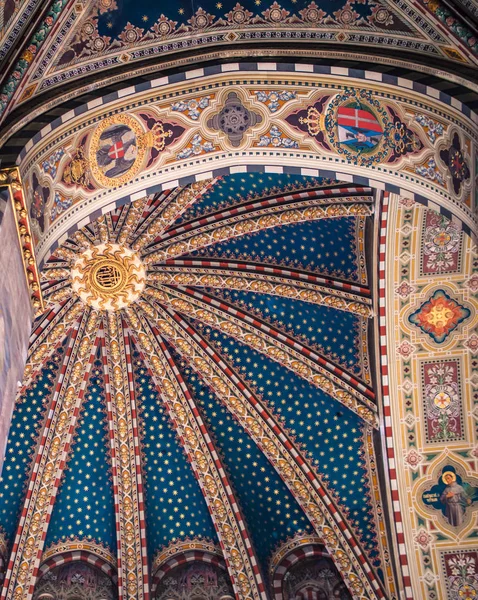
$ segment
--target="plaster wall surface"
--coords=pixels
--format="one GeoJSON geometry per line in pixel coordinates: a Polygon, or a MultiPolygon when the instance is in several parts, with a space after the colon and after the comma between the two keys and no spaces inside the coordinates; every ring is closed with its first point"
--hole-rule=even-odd
{"type": "Polygon", "coordinates": [[[12,205],[8,198],[8,193],[3,192],[1,201],[4,206],[4,213],[0,225],[0,472],[2,467],[6,442],[13,409],[18,381],[21,381],[26,359],[32,316],[29,297],[19,245],[12,205]]]}

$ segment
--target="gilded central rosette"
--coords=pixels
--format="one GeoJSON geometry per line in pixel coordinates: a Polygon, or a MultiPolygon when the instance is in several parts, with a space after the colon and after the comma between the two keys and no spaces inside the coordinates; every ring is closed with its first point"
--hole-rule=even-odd
{"type": "Polygon", "coordinates": [[[128,248],[113,243],[104,243],[97,246],[93,246],[84,251],[76,261],[72,269],[72,287],[84,303],[98,310],[117,311],[137,300],[144,288],[146,280],[146,274],[144,266],[137,254],[128,248]]]}

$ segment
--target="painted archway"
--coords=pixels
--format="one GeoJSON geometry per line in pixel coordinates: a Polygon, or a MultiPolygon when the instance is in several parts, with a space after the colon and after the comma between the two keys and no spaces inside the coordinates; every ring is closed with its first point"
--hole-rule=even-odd
{"type": "Polygon", "coordinates": [[[258,170],[319,176],[369,186],[412,198],[458,221],[469,234],[475,225],[473,187],[477,116],[466,106],[436,90],[409,81],[369,72],[313,66],[265,63],[238,63],[210,67],[159,78],[118,92],[71,111],[36,134],[20,154],[18,163],[28,196],[36,199],[30,211],[33,222],[37,256],[40,262],[77,227],[119,205],[165,189],[231,173],[258,170]],[[112,133],[132,156],[108,157],[112,133]]]}

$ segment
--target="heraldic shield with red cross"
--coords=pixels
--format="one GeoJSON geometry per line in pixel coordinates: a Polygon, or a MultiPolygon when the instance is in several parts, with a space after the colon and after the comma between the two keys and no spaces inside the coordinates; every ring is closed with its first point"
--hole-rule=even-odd
{"type": "Polygon", "coordinates": [[[339,144],[347,147],[359,153],[365,153],[373,151],[379,144],[384,133],[383,128],[373,113],[362,106],[357,106],[357,104],[351,104],[338,107],[337,119],[339,144]]]}
{"type": "Polygon", "coordinates": [[[111,178],[118,177],[129,170],[132,167],[136,160],[138,152],[136,135],[131,128],[124,124],[115,124],[106,129],[101,135],[99,140],[100,144],[96,152],[97,163],[105,176],[111,178]]]}

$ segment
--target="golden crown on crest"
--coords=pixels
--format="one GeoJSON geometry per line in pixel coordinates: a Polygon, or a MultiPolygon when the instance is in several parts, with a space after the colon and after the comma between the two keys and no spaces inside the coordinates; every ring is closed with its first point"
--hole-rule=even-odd
{"type": "Polygon", "coordinates": [[[173,131],[171,130],[165,131],[163,126],[161,122],[157,121],[152,127],[151,130],[142,136],[141,141],[146,147],[154,148],[159,151],[163,150],[165,146],[165,140],[173,135],[173,131]]]}
{"type": "Polygon", "coordinates": [[[307,117],[299,117],[299,123],[307,125],[309,134],[315,136],[324,129],[325,117],[314,107],[309,107],[307,113],[307,117]]]}

